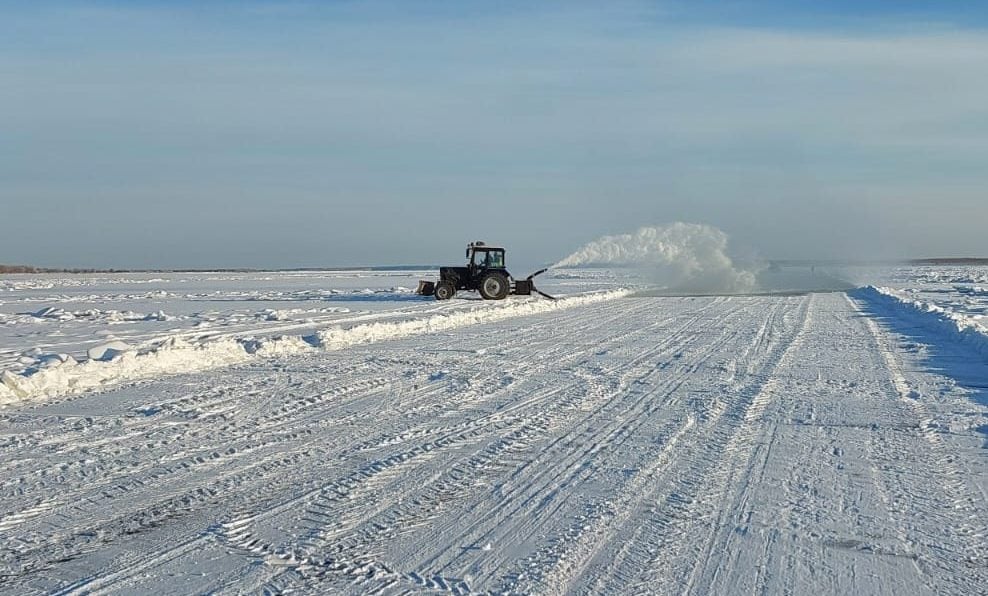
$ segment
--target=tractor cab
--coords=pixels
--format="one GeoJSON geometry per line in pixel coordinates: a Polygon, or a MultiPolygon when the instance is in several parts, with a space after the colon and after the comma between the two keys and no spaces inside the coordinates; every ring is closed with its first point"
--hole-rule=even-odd
{"type": "Polygon", "coordinates": [[[469,266],[472,270],[505,269],[505,248],[487,246],[481,242],[475,242],[468,245],[466,252],[466,256],[469,262],[469,266]]]}

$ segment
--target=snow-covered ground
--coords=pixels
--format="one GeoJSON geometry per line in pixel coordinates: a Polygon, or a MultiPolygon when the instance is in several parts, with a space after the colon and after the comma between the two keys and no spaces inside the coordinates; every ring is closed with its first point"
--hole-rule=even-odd
{"type": "Polygon", "coordinates": [[[976,349],[980,349],[988,358],[988,268],[966,267],[920,267],[894,269],[886,277],[886,285],[877,287],[878,292],[896,301],[910,306],[919,320],[953,336],[958,340],[968,342],[976,349]]]}
{"type": "MultiPolygon", "coordinates": [[[[979,349],[988,299],[988,268],[958,267],[853,271],[855,291],[742,296],[657,296],[639,292],[642,278],[614,270],[558,270],[539,278],[540,287],[565,299],[516,298],[495,304],[467,298],[441,303],[411,294],[422,272],[15,276],[0,279],[0,550],[0,588],[9,593],[364,593],[368,592],[978,594],[988,583],[988,353],[979,349]]],[[[785,279],[819,278],[802,270],[785,279]]]]}
{"type": "MultiPolygon", "coordinates": [[[[418,279],[435,278],[435,271],[385,272],[329,272],[237,274],[222,273],[154,275],[129,274],[81,276],[12,276],[0,281],[0,404],[82,392],[120,382],[239,363],[255,355],[302,351],[313,348],[337,349],[355,343],[446,328],[574,305],[573,299],[551,304],[538,297],[493,304],[468,294],[445,304],[413,294],[418,279]]],[[[566,296],[616,288],[616,276],[604,270],[550,274],[539,279],[541,287],[566,296]]]]}

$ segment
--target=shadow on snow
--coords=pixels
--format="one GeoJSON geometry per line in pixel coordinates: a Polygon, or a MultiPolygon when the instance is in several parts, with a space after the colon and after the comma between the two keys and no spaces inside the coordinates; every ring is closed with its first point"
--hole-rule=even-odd
{"type": "MultiPolygon", "coordinates": [[[[924,355],[921,360],[928,370],[938,373],[954,380],[958,386],[967,391],[970,399],[983,406],[988,406],[988,360],[980,353],[963,343],[957,341],[947,332],[931,327],[924,313],[913,313],[906,309],[899,309],[875,299],[875,295],[862,288],[846,292],[861,305],[862,312],[904,338],[908,341],[925,347],[924,355]]],[[[988,449],[988,423],[979,426],[977,430],[986,436],[984,447],[988,449]]]]}

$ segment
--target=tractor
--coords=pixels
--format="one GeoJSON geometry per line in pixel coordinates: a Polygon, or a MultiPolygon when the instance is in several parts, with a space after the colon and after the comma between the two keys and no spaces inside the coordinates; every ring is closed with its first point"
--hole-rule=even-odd
{"type": "Polygon", "coordinates": [[[501,300],[510,295],[530,295],[535,293],[555,301],[555,298],[535,288],[533,278],[545,272],[548,268],[537,271],[523,280],[515,280],[505,267],[505,248],[490,246],[478,241],[470,243],[466,249],[467,266],[458,266],[440,267],[440,277],[438,281],[420,281],[416,293],[425,296],[432,295],[438,300],[447,300],[453,298],[458,290],[478,291],[484,300],[501,300]]]}

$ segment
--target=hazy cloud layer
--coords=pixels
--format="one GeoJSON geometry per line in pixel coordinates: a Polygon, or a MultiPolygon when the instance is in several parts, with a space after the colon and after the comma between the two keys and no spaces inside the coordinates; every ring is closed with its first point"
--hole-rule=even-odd
{"type": "Polygon", "coordinates": [[[684,5],[510,5],[501,9],[456,9],[442,3],[238,4],[74,4],[6,7],[0,21],[0,200],[6,225],[0,240],[0,261],[103,266],[271,266],[449,261],[469,239],[502,242],[533,263],[556,260],[593,238],[664,221],[699,221],[724,229],[742,248],[773,258],[988,254],[988,196],[987,32],[981,29],[871,15],[863,26],[797,27],[683,18],[684,5]]]}

